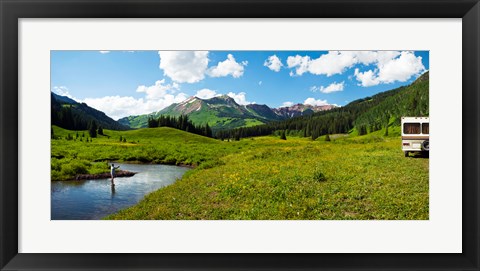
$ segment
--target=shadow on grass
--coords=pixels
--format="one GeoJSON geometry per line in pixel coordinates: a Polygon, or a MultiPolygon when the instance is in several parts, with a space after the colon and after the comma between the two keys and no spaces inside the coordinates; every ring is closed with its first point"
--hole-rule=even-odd
{"type": "Polygon", "coordinates": [[[417,152],[413,153],[410,153],[408,157],[406,158],[415,158],[428,159],[429,157],[429,152],[417,152]]]}

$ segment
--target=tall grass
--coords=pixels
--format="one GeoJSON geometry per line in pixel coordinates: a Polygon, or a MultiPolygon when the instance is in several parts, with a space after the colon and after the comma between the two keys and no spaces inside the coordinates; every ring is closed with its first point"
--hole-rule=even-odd
{"type": "Polygon", "coordinates": [[[63,139],[72,132],[55,127],[53,132],[62,139],[52,140],[52,164],[52,180],[55,174],[65,176],[76,170],[100,170],[105,161],[136,161],[156,163],[185,164],[197,166],[173,184],[149,194],[138,204],[107,217],[107,219],[299,219],[370,219],[399,219],[416,220],[429,218],[429,159],[419,158],[405,158],[401,150],[400,139],[393,128],[387,137],[383,137],[382,131],[364,136],[330,135],[331,141],[320,138],[314,140],[289,136],[287,140],[281,140],[276,137],[247,138],[237,142],[224,142],[167,128],[144,129],[131,131],[104,131],[108,136],[95,138],[90,142],[63,139]],[[120,136],[127,139],[125,143],[119,141],[120,136]]]}

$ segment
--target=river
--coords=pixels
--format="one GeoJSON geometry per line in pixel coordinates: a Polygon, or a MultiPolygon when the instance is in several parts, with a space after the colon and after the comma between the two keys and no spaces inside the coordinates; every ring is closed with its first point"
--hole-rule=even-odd
{"type": "Polygon", "coordinates": [[[135,164],[114,164],[120,166],[120,170],[126,170],[138,173],[131,177],[116,178],[114,187],[111,186],[110,179],[101,179],[95,180],[51,182],[51,220],[96,220],[138,203],[145,195],[170,184],[181,178],[188,168],[184,167],[165,165],[135,164]]]}

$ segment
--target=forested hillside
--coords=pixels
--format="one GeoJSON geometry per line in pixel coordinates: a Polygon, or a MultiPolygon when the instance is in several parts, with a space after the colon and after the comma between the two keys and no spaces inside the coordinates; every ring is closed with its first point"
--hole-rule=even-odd
{"type": "Polygon", "coordinates": [[[188,115],[181,115],[177,118],[178,117],[164,116],[163,115],[156,119],[151,116],[148,120],[148,128],[167,127],[173,128],[191,133],[202,135],[208,137],[212,137],[212,130],[208,124],[202,125],[196,125],[189,119],[188,115]]]}
{"type": "Polygon", "coordinates": [[[51,125],[56,125],[63,128],[71,130],[85,130],[90,128],[94,123],[96,127],[100,127],[105,129],[120,130],[127,130],[130,128],[123,125],[108,117],[105,113],[90,107],[84,103],[79,103],[69,98],[52,93],[51,94],[51,125]]]}
{"type": "Polygon", "coordinates": [[[246,127],[223,131],[216,132],[215,136],[220,139],[239,139],[245,137],[269,135],[278,130],[287,130],[289,134],[293,133],[305,137],[311,137],[315,139],[322,135],[355,132],[361,135],[373,132],[384,128],[388,131],[388,126],[399,126],[401,116],[429,116],[429,73],[427,72],[410,85],[377,94],[371,97],[368,97],[354,101],[345,106],[326,111],[318,112],[312,115],[297,117],[282,121],[251,127],[246,127]]]}

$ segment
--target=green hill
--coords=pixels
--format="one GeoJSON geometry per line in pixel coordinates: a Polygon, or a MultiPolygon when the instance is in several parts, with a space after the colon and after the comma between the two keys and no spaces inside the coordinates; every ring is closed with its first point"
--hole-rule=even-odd
{"type": "Polygon", "coordinates": [[[370,132],[377,131],[388,126],[399,126],[401,117],[404,116],[429,116],[429,73],[427,72],[421,76],[409,86],[405,87],[387,94],[393,94],[379,97],[379,102],[371,104],[368,110],[365,111],[356,118],[354,123],[356,130],[363,134],[370,132]]]}
{"type": "Polygon", "coordinates": [[[171,164],[176,165],[182,164],[196,166],[200,165],[206,161],[216,161],[215,158],[224,153],[223,142],[210,138],[166,127],[141,129],[124,131],[110,130],[104,129],[104,135],[99,135],[95,138],[90,138],[87,130],[79,131],[68,130],[57,126],[51,126],[56,138],[51,140],[51,155],[52,171],[51,176],[52,180],[61,180],[72,179],[76,174],[108,172],[108,161],[135,161],[149,163],[171,164]]]}
{"type": "Polygon", "coordinates": [[[315,113],[311,115],[297,117],[253,127],[245,127],[224,131],[220,131],[216,133],[216,137],[224,139],[229,138],[239,139],[245,137],[268,135],[280,130],[287,130],[289,134],[298,135],[315,139],[322,135],[331,134],[357,133],[361,135],[400,125],[400,120],[402,116],[429,116],[429,73],[426,72],[410,85],[379,93],[373,96],[354,101],[345,106],[315,113]]]}
{"type": "Polygon", "coordinates": [[[121,124],[107,116],[105,113],[90,107],[84,103],[79,103],[67,97],[58,95],[52,92],[51,95],[51,124],[72,130],[86,130],[92,121],[95,121],[97,125],[105,129],[120,130],[126,130],[130,129],[129,127],[121,124]]]}
{"type": "Polygon", "coordinates": [[[119,122],[134,128],[142,128],[147,127],[149,117],[157,118],[163,115],[178,117],[182,115],[188,115],[189,119],[197,125],[203,125],[207,124],[215,130],[242,127],[247,127],[267,123],[274,120],[283,119],[277,115],[268,106],[254,105],[243,106],[238,104],[230,97],[225,95],[208,99],[201,99],[196,97],[192,97],[180,103],[173,104],[162,110],[151,114],[136,116],[132,116],[120,119],[119,122]]]}

